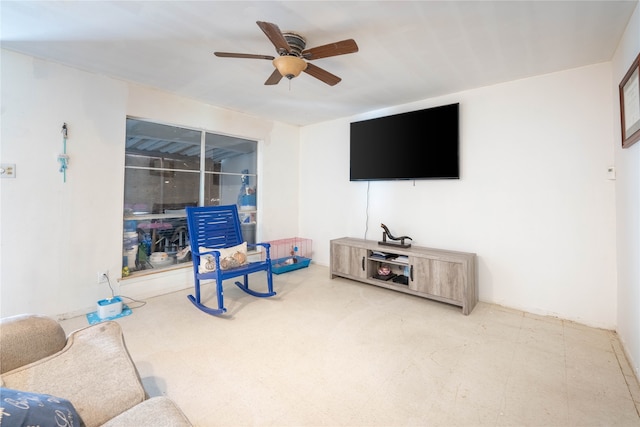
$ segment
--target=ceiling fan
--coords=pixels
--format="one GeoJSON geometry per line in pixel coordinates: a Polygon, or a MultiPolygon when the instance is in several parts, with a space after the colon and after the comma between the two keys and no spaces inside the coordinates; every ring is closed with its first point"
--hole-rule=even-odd
{"type": "Polygon", "coordinates": [[[284,76],[290,80],[297,76],[303,71],[329,85],[333,86],[340,82],[341,78],[307,61],[357,52],[359,48],[353,38],[312,48],[306,49],[306,40],[301,35],[291,32],[282,32],[277,25],[268,22],[256,21],[258,25],[273,44],[279,56],[277,57],[266,55],[220,52],[213,52],[216,56],[221,57],[272,60],[276,69],[266,81],[264,85],[277,85],[284,76]]]}

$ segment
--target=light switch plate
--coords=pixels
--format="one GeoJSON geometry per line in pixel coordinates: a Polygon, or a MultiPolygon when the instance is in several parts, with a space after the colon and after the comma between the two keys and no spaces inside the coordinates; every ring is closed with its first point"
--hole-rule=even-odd
{"type": "Polygon", "coordinates": [[[611,166],[607,168],[607,179],[611,180],[615,180],[616,178],[616,170],[614,166],[611,166]]]}
{"type": "Polygon", "coordinates": [[[16,164],[3,163],[1,164],[0,165],[0,177],[4,179],[5,178],[15,178],[16,176],[16,164]]]}

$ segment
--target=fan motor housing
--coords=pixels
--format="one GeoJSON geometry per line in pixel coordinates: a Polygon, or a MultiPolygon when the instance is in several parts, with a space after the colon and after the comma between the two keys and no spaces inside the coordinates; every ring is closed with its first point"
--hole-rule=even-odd
{"type": "Polygon", "coordinates": [[[288,54],[300,57],[306,46],[306,41],[304,37],[299,34],[292,32],[284,32],[283,35],[285,39],[291,48],[291,53],[288,54]]]}

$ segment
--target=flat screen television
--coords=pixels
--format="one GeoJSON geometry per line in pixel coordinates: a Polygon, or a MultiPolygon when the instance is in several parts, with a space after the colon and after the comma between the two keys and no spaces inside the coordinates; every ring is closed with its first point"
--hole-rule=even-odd
{"type": "Polygon", "coordinates": [[[379,180],[455,179],[459,179],[459,103],[458,103],[350,123],[350,181],[379,180]]]}

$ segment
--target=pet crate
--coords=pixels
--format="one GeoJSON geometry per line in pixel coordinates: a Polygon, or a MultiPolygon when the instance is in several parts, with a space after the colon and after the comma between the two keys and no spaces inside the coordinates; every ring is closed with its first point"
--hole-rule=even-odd
{"type": "MultiPolygon", "coordinates": [[[[272,262],[272,273],[279,274],[309,266],[311,260],[312,250],[312,240],[298,237],[289,238],[270,241],[270,254],[272,262]]],[[[263,260],[266,255],[263,251],[263,260]]]]}

